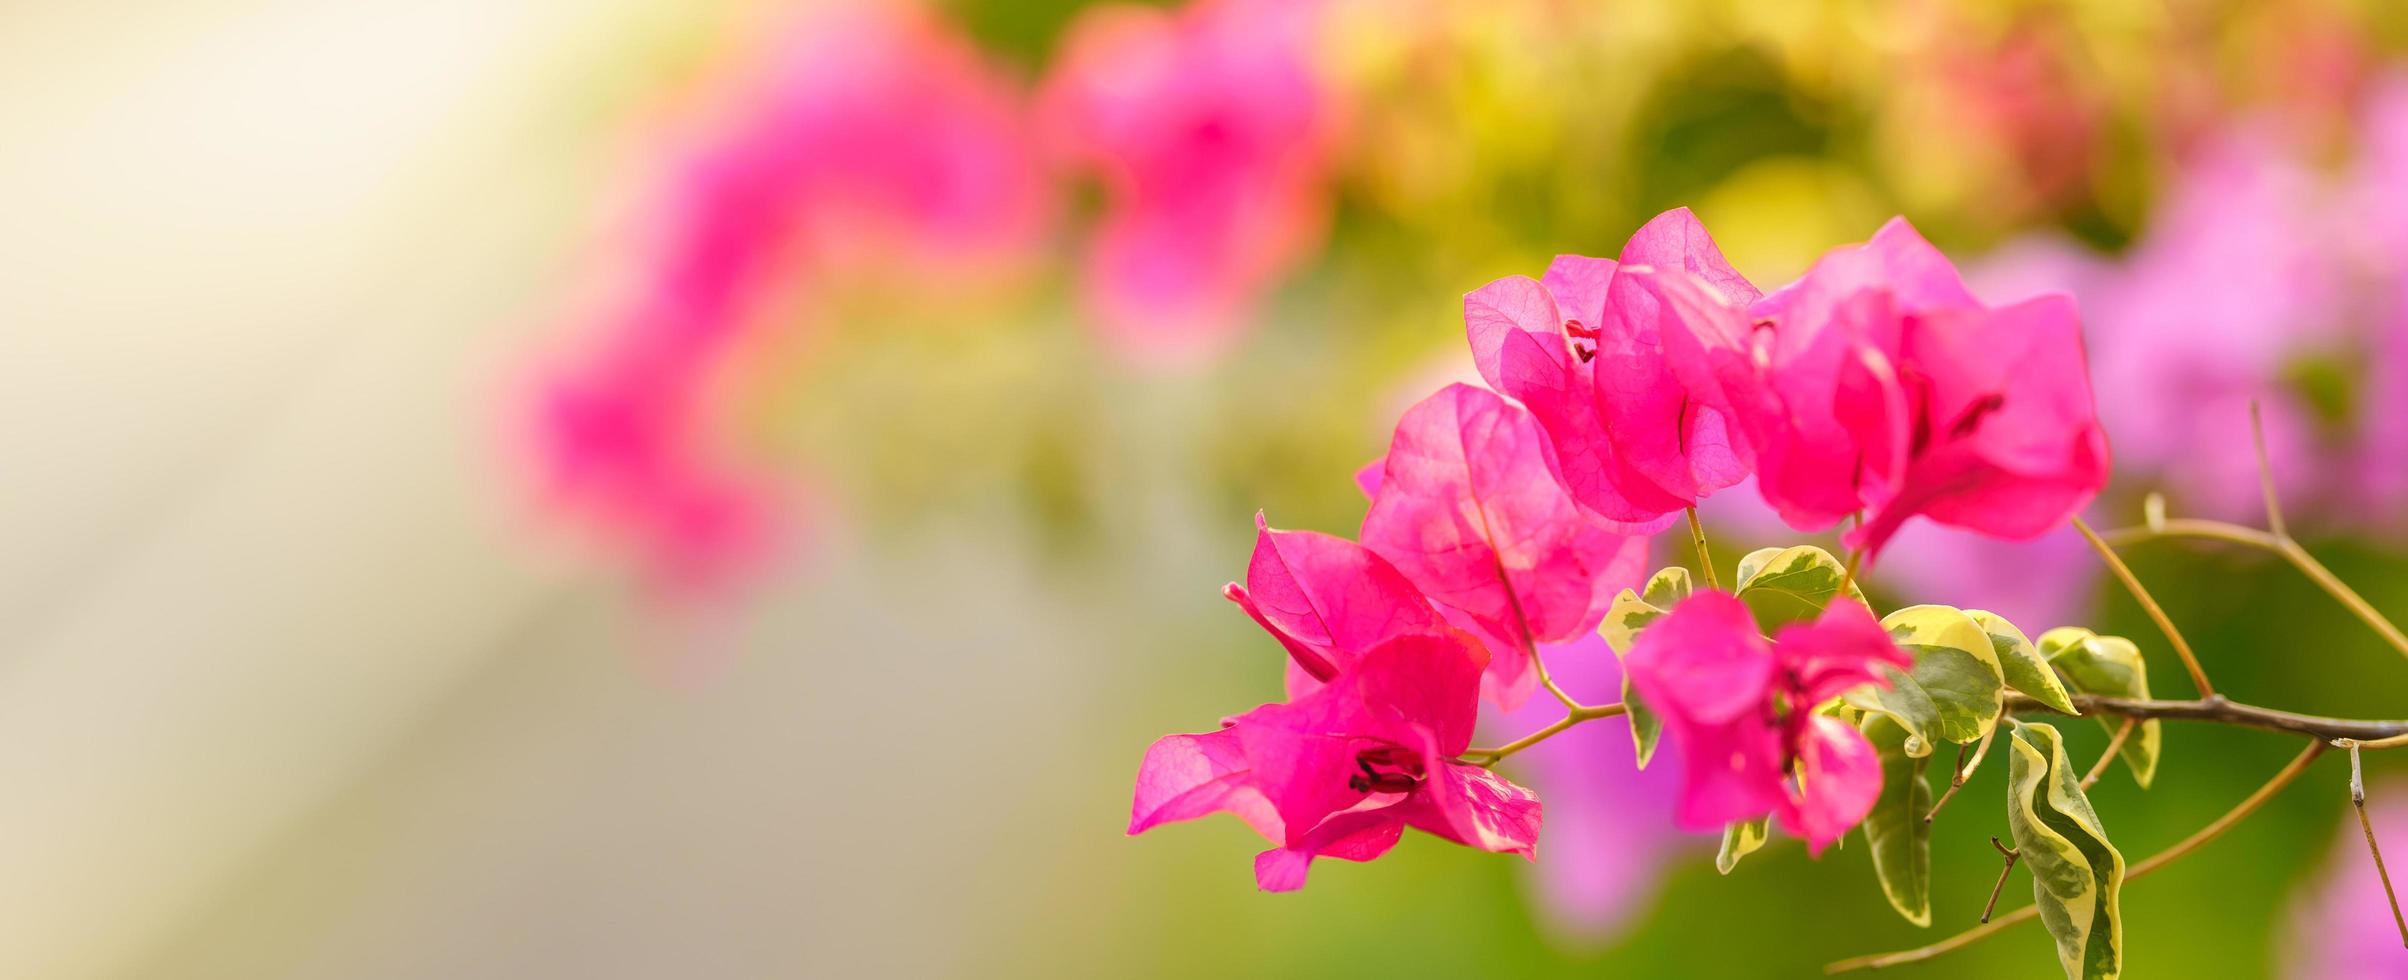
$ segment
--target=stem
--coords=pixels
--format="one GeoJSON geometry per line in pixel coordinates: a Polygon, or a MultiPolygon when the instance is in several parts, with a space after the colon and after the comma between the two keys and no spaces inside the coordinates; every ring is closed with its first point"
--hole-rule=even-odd
{"type": "Polygon", "coordinates": [[[2007,709],[2003,704],[2000,713],[1980,741],[1968,765],[1963,759],[1963,746],[1960,744],[1960,760],[1952,775],[1950,786],[1935,802],[1924,818],[1926,824],[1932,823],[1938,813],[1961,788],[1986,757],[1992,742],[2007,716],[2007,709]]]}
{"type": "Polygon", "coordinates": [[[2109,764],[2123,748],[2129,736],[2139,723],[2139,719],[2131,716],[2125,716],[2123,723],[2117,728],[2110,741],[2092,767],[2085,775],[2079,784],[2081,789],[2087,792],[2103,774],[2109,764]]]}
{"type": "MultiPolygon", "coordinates": [[[[2076,694],[2070,698],[2077,711],[2086,714],[2097,712],[2142,720],[2159,719],[2199,721],[2299,734],[2326,740],[2356,739],[2362,748],[2385,748],[2408,745],[2408,720],[2374,720],[2333,718],[2264,708],[2220,698],[2197,700],[2147,700],[2076,694]]],[[[2060,713],[2025,695],[2009,695],[2009,710],[2060,713]]]]}
{"type": "Polygon", "coordinates": [[[1695,507],[1686,508],[1687,521],[1700,567],[1701,576],[1709,589],[1719,591],[1719,584],[1702,525],[1695,507]]]}
{"type": "Polygon", "coordinates": [[[1995,906],[2011,873],[2020,855],[2018,850],[2005,847],[1996,836],[1992,836],[1989,841],[2004,857],[2004,864],[1982,913],[1979,921],[1986,924],[1991,921],[1995,906]]]}
{"type": "Polygon", "coordinates": [[[2189,645],[2167,615],[2114,550],[2078,515],[2071,522],[2095,548],[2105,562],[2169,639],[2190,674],[2196,688],[2203,697],[2214,698],[2215,692],[2189,645]]]}
{"type": "MultiPolygon", "coordinates": [[[[2232,810],[2184,840],[2131,867],[2126,876],[2127,883],[2142,878],[2215,838],[2264,804],[2270,798],[2297,778],[2325,748],[2324,741],[2311,742],[2293,761],[2232,810]]],[[[1930,945],[1910,950],[1858,957],[1831,963],[1824,969],[1827,975],[1863,969],[1875,969],[1932,958],[1979,940],[2006,927],[2038,916],[2038,905],[2025,906],[1976,927],[1930,945]]]]}
{"type": "Polygon", "coordinates": [[[1539,743],[1582,722],[1626,714],[1627,708],[1621,703],[1599,706],[1575,706],[1561,719],[1525,737],[1492,749],[1475,748],[1467,750],[1458,760],[1470,764],[1489,767],[1509,756],[1539,743]]]}
{"type": "Polygon", "coordinates": [[[2384,890],[2404,947],[2408,949],[2408,919],[2403,918],[2392,884],[2382,858],[2370,820],[2365,810],[2365,796],[2358,744],[2352,743],[2347,746],[2350,752],[2351,770],[2350,785],[2351,799],[2384,890]]]}
{"type": "Polygon", "coordinates": [[[2205,519],[2171,519],[2156,527],[2145,526],[2117,529],[2102,536],[2112,543],[2134,543],[2173,538],[2193,538],[2219,540],[2255,548],[2280,556],[2353,613],[2403,655],[2408,655],[2408,635],[2320,562],[2294,539],[2239,525],[2205,519]]]}
{"type": "Polygon", "coordinates": [[[2260,405],[2255,399],[2249,403],[2252,436],[2269,528],[2274,537],[2287,540],[2289,536],[2278,498],[2264,432],[2260,405]]]}
{"type": "Polygon", "coordinates": [[[1539,684],[1552,695],[1570,711],[1578,711],[1582,706],[1579,701],[1564,689],[1550,676],[1543,659],[1533,646],[1530,651],[1539,684]]]}

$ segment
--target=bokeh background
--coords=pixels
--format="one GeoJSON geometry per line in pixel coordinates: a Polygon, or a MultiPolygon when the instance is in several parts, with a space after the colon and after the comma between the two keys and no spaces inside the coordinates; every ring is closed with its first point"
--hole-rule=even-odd
{"type": "MultiPolygon", "coordinates": [[[[1124,838],[1130,776],[1146,743],[1277,696],[1279,651],[1216,592],[1242,569],[1258,507],[1280,525],[1352,533],[1363,507],[1351,480],[1405,404],[1468,374],[1459,295],[1565,251],[1609,255],[1650,214],[1693,206],[1745,274],[1767,286],[1905,213],[2000,301],[2052,287],[2081,297],[2120,476],[2093,519],[2130,524],[2153,489],[2177,512],[2256,520],[2246,405],[2262,402],[2294,525],[2380,608],[2408,605],[2408,9],[2385,0],[2009,2],[1233,2],[1095,10],[1064,0],[880,3],[177,0],[143,5],[0,3],[0,941],[0,977],[1806,975],[1841,956],[1918,945],[1972,924],[1992,879],[2001,766],[1986,766],[1936,829],[1934,930],[1909,927],[1881,901],[1861,845],[1811,861],[1791,842],[1716,876],[1709,842],[1670,837],[1644,784],[1589,811],[1623,851],[1531,865],[1416,838],[1374,865],[1325,864],[1301,894],[1256,893],[1250,832],[1224,818],[1124,838]]],[[[2408,976],[2353,839],[2338,755],[2234,833],[2126,894],[2127,959],[2140,976],[2408,976]]],[[[2157,543],[2130,556],[2236,698],[2323,713],[2408,717],[2408,663],[2282,566],[2213,547],[2157,543]]],[[[1933,532],[1902,541],[1874,580],[1878,599],[1989,606],[2038,631],[2080,622],[2141,641],[2161,695],[2188,691],[2147,621],[2064,539],[2006,548],[1933,532]]],[[[2153,791],[2111,773],[2093,797],[2128,858],[2154,853],[2241,798],[2296,749],[2266,734],[2174,724],[2153,791]]],[[[1898,976],[2052,976],[2047,940],[2025,927],[1898,976]]],[[[1740,502],[1708,514],[1724,557],[1788,537],[1740,502]]],[[[2408,855],[2408,766],[2367,759],[2393,847],[2408,855]]],[[[1582,771],[1521,774],[1569,798],[1582,771]]],[[[2083,759],[2105,741],[2092,725],[2065,726],[2083,759]]]]}

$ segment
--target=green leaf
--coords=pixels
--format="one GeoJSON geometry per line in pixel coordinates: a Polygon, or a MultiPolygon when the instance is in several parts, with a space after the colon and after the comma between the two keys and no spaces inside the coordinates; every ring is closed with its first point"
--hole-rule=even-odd
{"type": "Polygon", "coordinates": [[[1883,780],[1881,795],[1862,825],[1872,858],[1873,866],[1885,897],[1902,916],[1917,926],[1930,926],[1930,824],[1924,819],[1934,806],[1934,795],[1925,774],[1929,758],[1911,756],[1903,749],[1908,733],[1888,715],[1869,715],[1862,728],[1881,760],[1883,780]]]}
{"type": "Polygon", "coordinates": [[[1970,743],[1981,738],[1994,726],[2002,708],[2005,680],[1992,639],[1968,614],[1948,606],[1926,605],[1900,609],[1883,618],[1882,624],[1914,660],[1909,671],[1884,666],[1888,688],[1864,688],[1847,694],[1848,703],[1861,710],[1879,712],[1893,718],[1907,734],[1902,749],[1912,757],[1928,756],[1936,742],[1970,743]]]}
{"type": "MultiPolygon", "coordinates": [[[[1844,566],[1826,551],[1808,544],[1783,548],[1765,548],[1746,555],[1739,563],[1734,594],[1747,603],[1761,625],[1768,631],[1788,623],[1812,619],[1820,615],[1847,578],[1844,566]]],[[[1865,601],[1861,591],[1850,581],[1847,595],[1861,603],[1865,601]]]]}
{"type": "Polygon", "coordinates": [[[1718,872],[1724,875],[1730,874],[1741,858],[1759,849],[1768,841],[1768,816],[1726,825],[1722,842],[1715,861],[1718,872]]]}
{"type": "MultiPolygon", "coordinates": [[[[2101,636],[2080,627],[2062,627],[2043,633],[2038,642],[2039,653],[2054,668],[2073,692],[2130,699],[2150,698],[2144,659],[2135,644],[2121,637],[2101,636]]],[[[2119,754],[2141,788],[2147,788],[2152,782],[2162,750],[2162,723],[2157,719],[2142,721],[2119,754]]],[[[2102,716],[2098,722],[2112,732],[2122,722],[2102,716]]]]}
{"type": "Polygon", "coordinates": [[[2070,715],[2078,715],[2064,687],[2026,635],[2001,616],[1984,610],[1966,610],[1967,614],[1990,636],[2008,686],[2051,708],[2070,715]]]}
{"type": "Polygon", "coordinates": [[[2067,759],[2058,731],[2050,725],[2015,723],[2011,729],[2008,821],[2017,851],[2031,875],[2039,917],[2054,938],[2061,964],[2069,980],[2111,980],[2120,974],[2120,893],[2126,870],[2124,859],[2111,844],[2080,786],[2080,775],[2067,759]]]}
{"type": "MultiPolygon", "coordinates": [[[[1691,588],[1688,570],[1674,565],[1656,572],[1645,585],[1643,592],[1625,589],[1617,596],[1600,625],[1599,632],[1619,658],[1626,656],[1638,632],[1689,595],[1691,588]]],[[[1627,709],[1625,716],[1633,737],[1637,766],[1643,770],[1651,760],[1661,736],[1661,718],[1640,699],[1625,672],[1621,687],[1621,698],[1627,709]]]]}

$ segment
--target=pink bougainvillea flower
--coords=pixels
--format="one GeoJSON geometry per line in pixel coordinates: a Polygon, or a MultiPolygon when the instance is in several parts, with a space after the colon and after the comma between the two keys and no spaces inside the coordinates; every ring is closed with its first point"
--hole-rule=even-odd
{"type": "Polygon", "coordinates": [[[1095,174],[1106,192],[1106,209],[1085,260],[1084,289],[1087,303],[1112,340],[1133,356],[1150,361],[1178,361],[1210,354],[1227,345],[1247,321],[1260,295],[1311,253],[1325,233],[1331,208],[1329,173],[1341,113],[1338,95],[1313,61],[1318,4],[1251,0],[1199,0],[1180,12],[1130,5],[1094,7],[1072,25],[1040,97],[1047,140],[1067,167],[1095,174]]]}
{"type": "MultiPolygon", "coordinates": [[[[1621,724],[1582,724],[1515,755],[1516,776],[1546,800],[1548,859],[1530,868],[1541,918],[1562,938],[1584,945],[1607,941],[1632,922],[1654,890],[1660,871],[1678,859],[1689,837],[1679,833],[1671,818],[1679,767],[1676,746],[1660,746],[1653,766],[1637,770],[1629,727],[1621,724]]],[[[1592,632],[1568,643],[1540,647],[1554,680],[1586,704],[1611,703],[1620,696],[1621,663],[1602,637],[1592,632]]],[[[1482,743],[1506,741],[1544,727],[1562,717],[1561,708],[1552,699],[1534,699],[1517,710],[1492,716],[1495,734],[1481,738],[1482,743]]]]}
{"type": "Polygon", "coordinates": [[[1666,345],[1677,370],[1711,381],[1689,388],[1728,407],[1757,458],[1761,492],[1791,526],[1814,531],[1860,511],[1864,522],[1847,541],[1875,554],[1903,522],[1916,514],[1993,536],[2024,540],[2056,527],[2104,487],[2108,472],[2107,447],[2092,398],[2079,319],[2069,298],[2050,294],[2001,308],[1986,307],[1966,288],[1949,261],[1902,220],[1892,220],[1869,242],[1828,253],[1806,276],[1740,311],[1695,276],[1632,269],[1623,276],[1658,297],[1675,335],[1666,345]]]}
{"type": "Polygon", "coordinates": [[[1768,644],[1744,603],[1727,593],[1701,591],[1640,633],[1625,663],[1639,695],[1663,717],[1669,738],[1679,745],[1685,767],[1675,817],[1684,827],[1701,830],[1771,814],[1817,853],[1862,819],[1880,793],[1881,773],[1873,748],[1854,727],[1813,709],[1853,687],[1884,683],[1878,665],[1908,666],[1911,662],[1861,604],[1834,602],[1817,621],[1788,625],[1768,644]]]}
{"type": "Polygon", "coordinates": [[[1564,642],[1594,630],[1617,591],[1636,583],[1645,571],[1646,539],[1620,533],[1583,513],[1549,474],[1541,431],[1529,413],[1484,389],[1458,384],[1449,386],[1407,411],[1395,431],[1361,534],[1363,546],[1385,558],[1433,602],[1462,614],[1475,631],[1490,639],[1489,695],[1506,708],[1522,704],[1536,685],[1535,652],[1539,644],[1564,642]]]}
{"type": "Polygon", "coordinates": [[[615,296],[577,347],[546,361],[534,382],[533,456],[552,504],[594,520],[634,547],[654,582],[672,591],[717,586],[764,554],[780,493],[769,467],[743,460],[718,430],[729,362],[777,301],[805,291],[815,271],[883,263],[953,278],[1009,264],[1027,252],[1041,230],[1046,195],[1015,91],[966,39],[907,4],[859,4],[820,10],[781,36],[710,112],[678,134],[660,186],[646,195],[642,242],[624,296],[615,296]]]}
{"type": "Polygon", "coordinates": [[[1288,690],[1293,697],[1315,688],[1349,668],[1369,649],[1399,634],[1442,628],[1446,621],[1404,574],[1371,550],[1352,541],[1317,532],[1276,530],[1258,513],[1258,535],[1244,585],[1229,583],[1223,593],[1276,638],[1289,653],[1288,690]]]}
{"type": "Polygon", "coordinates": [[[1485,653],[1477,642],[1456,630],[1399,634],[1362,653],[1352,667],[1313,691],[1230,718],[1214,733],[1165,736],[1149,749],[1139,771],[1128,832],[1135,835],[1160,824],[1225,811],[1238,815],[1274,845],[1255,859],[1256,882],[1267,891],[1300,889],[1315,857],[1370,861],[1390,849],[1408,826],[1481,850],[1534,855],[1542,809],[1536,797],[1484,768],[1453,762],[1471,743],[1485,653]]]}
{"type": "Polygon", "coordinates": [[[1636,530],[1659,530],[1672,514],[1746,477],[1752,460],[1748,445],[1733,438],[1721,398],[1701,398],[1691,387],[1710,382],[1703,371],[1688,373],[1667,359],[1660,303],[1652,291],[1630,288],[1617,273],[1621,268],[1658,268],[1693,276],[1729,303],[1746,304],[1759,292],[1728,265],[1708,234],[1686,208],[1659,214],[1630,239],[1618,260],[1559,255],[1540,282],[1510,276],[1466,295],[1467,333],[1481,374],[1491,386],[1523,403],[1535,415],[1547,436],[1558,476],[1580,505],[1598,516],[1636,530]]]}

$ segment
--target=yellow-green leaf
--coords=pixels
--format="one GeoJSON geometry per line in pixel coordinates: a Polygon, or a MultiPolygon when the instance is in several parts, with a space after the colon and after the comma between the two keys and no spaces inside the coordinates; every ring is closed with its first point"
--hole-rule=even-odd
{"type": "MultiPolygon", "coordinates": [[[[1640,630],[1667,612],[1691,591],[1689,573],[1685,568],[1674,566],[1657,571],[1645,585],[1643,592],[1625,589],[1617,596],[1600,625],[1599,632],[1619,658],[1627,656],[1632,642],[1640,630]]],[[[1644,769],[1651,760],[1661,736],[1661,718],[1641,700],[1625,672],[1621,687],[1621,699],[1626,708],[1625,717],[1633,737],[1637,767],[1644,769]]]]}
{"type": "Polygon", "coordinates": [[[2050,725],[2015,723],[2011,729],[2008,822],[2019,855],[2031,876],[2039,917],[2055,941],[2060,962],[2069,980],[2112,980],[2120,974],[2120,891],[2127,869],[2081,789],[2079,772],[2070,764],[2057,731],[2050,725]]]}
{"type": "Polygon", "coordinates": [[[1990,636],[2002,668],[2003,676],[2010,687],[2053,709],[2069,714],[2079,714],[2056,675],[2023,632],[2001,616],[1984,610],[1966,610],[1967,614],[1990,636]]]}
{"type": "Polygon", "coordinates": [[[1912,756],[1903,751],[1907,733],[1890,715],[1867,715],[1862,728],[1881,760],[1883,780],[1881,794],[1862,825],[1878,881],[1887,900],[1905,919],[1918,926],[1930,926],[1930,825],[1924,818],[1935,802],[1926,774],[1929,758],[1912,756]]]}
{"type": "Polygon", "coordinates": [[[1752,820],[1727,824],[1715,862],[1718,872],[1724,875],[1730,874],[1741,858],[1759,849],[1767,842],[1769,835],[1768,817],[1760,817],[1752,820]]]}
{"type": "Polygon", "coordinates": [[[1890,685],[1885,688],[1865,688],[1849,693],[1847,702],[1858,709],[1890,715],[1906,733],[1902,751],[1913,757],[1928,756],[1937,742],[1969,743],[1980,739],[1997,722],[2006,683],[1993,641],[1967,613],[1947,606],[1927,605],[1900,609],[1883,618],[1882,625],[1914,660],[1910,669],[1883,668],[1890,685]]]}
{"type": "MultiPolygon", "coordinates": [[[[1741,558],[1733,593],[1746,602],[1762,627],[1770,630],[1787,623],[1812,619],[1820,615],[1847,578],[1844,566],[1826,551],[1808,544],[1783,548],[1763,548],[1741,558]]],[[[1865,602],[1861,590],[1851,581],[1846,591],[1857,603],[1865,602]]]]}
{"type": "MultiPolygon", "coordinates": [[[[2075,693],[2143,700],[2150,698],[2145,662],[2135,643],[2121,637],[2101,636],[2080,627],[2061,627],[2041,634],[2037,651],[2075,693]]],[[[2162,749],[2162,723],[2157,719],[2142,721],[2119,754],[2141,787],[2150,786],[2162,749]]],[[[2098,721],[2111,732],[2122,722],[2102,716],[2098,721]]]]}

